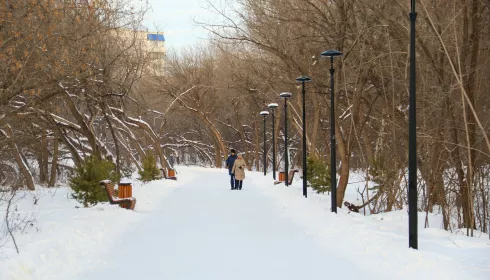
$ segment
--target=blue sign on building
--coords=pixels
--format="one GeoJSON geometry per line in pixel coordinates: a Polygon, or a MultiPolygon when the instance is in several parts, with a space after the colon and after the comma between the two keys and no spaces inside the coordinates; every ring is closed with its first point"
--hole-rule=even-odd
{"type": "Polygon", "coordinates": [[[165,41],[165,39],[163,35],[164,34],[147,34],[147,39],[150,41],[165,41]]]}

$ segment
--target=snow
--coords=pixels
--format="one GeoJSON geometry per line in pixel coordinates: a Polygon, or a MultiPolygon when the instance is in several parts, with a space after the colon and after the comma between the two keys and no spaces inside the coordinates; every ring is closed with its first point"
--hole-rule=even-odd
{"type": "MultiPolygon", "coordinates": [[[[271,173],[266,176],[258,172],[248,172],[242,191],[230,191],[227,169],[178,167],[178,181],[161,180],[143,184],[133,179],[133,194],[138,201],[134,212],[113,205],[101,204],[91,208],[75,208],[78,204],[70,198],[69,188],[49,189],[39,188],[18,202],[19,213],[35,212],[37,218],[33,227],[16,237],[21,253],[17,255],[10,242],[0,249],[0,279],[250,279],[467,279],[490,279],[490,249],[488,235],[479,232],[474,239],[459,233],[449,233],[439,228],[440,216],[430,215],[430,224],[433,228],[424,229],[425,212],[419,215],[419,250],[408,249],[408,219],[406,210],[368,216],[352,213],[342,207],[336,215],[330,212],[330,196],[309,192],[307,200],[302,196],[300,180],[295,180],[292,186],[274,185],[271,173]],[[34,195],[39,198],[37,205],[31,206],[34,195]]],[[[355,187],[349,187],[348,201],[355,202],[355,187]]]]}
{"type": "MultiPolygon", "coordinates": [[[[17,235],[16,239],[19,246],[20,254],[16,254],[12,243],[8,243],[0,249],[0,279],[69,279],[95,265],[99,262],[94,256],[113,249],[117,245],[117,240],[134,224],[145,217],[145,213],[150,212],[158,207],[161,202],[174,189],[175,181],[156,181],[143,185],[137,181],[133,181],[133,196],[137,198],[137,211],[131,211],[106,203],[90,208],[74,208],[81,205],[71,198],[70,188],[48,189],[39,188],[35,191],[27,193],[26,197],[18,203],[19,213],[23,215],[35,214],[37,218],[33,226],[26,233],[17,235]],[[33,207],[32,202],[34,198],[38,198],[38,204],[33,207]]],[[[4,209],[0,207],[0,215],[4,218],[4,209]]]]}

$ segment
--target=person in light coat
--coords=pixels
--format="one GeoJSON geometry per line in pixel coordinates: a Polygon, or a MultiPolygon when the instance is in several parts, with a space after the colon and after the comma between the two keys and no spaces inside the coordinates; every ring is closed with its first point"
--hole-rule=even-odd
{"type": "Polygon", "coordinates": [[[245,178],[245,172],[246,164],[243,158],[243,154],[238,154],[238,156],[234,163],[232,170],[233,175],[234,173],[235,179],[235,189],[241,190],[243,185],[243,181],[245,178]]]}

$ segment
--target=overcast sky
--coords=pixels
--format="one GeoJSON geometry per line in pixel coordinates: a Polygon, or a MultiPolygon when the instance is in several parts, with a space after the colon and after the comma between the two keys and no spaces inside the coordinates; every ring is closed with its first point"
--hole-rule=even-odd
{"type": "MultiPolygon", "coordinates": [[[[206,4],[205,0],[147,0],[152,7],[148,13],[145,25],[149,30],[153,31],[157,29],[164,32],[166,41],[166,47],[176,49],[205,41],[207,37],[207,32],[195,24],[193,19],[203,19],[212,17],[212,13],[205,9],[206,4]]],[[[139,3],[142,0],[132,0],[139,3]]]]}

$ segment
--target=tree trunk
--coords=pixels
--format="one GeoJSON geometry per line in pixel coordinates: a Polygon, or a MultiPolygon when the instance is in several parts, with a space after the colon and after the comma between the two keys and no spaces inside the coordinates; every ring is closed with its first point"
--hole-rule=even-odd
{"type": "Polygon", "coordinates": [[[55,185],[56,180],[57,176],[57,171],[59,152],[59,142],[57,137],[54,137],[53,142],[53,153],[51,165],[51,174],[48,186],[50,187],[54,187],[55,185]]]}
{"type": "MultiPolygon", "coordinates": [[[[138,121],[131,118],[126,118],[127,123],[128,122],[136,125],[145,132],[145,134],[148,138],[148,139],[152,144],[155,151],[155,153],[160,159],[160,163],[162,168],[168,168],[168,163],[163,153],[161,146],[159,137],[155,133],[149,126],[146,122],[138,121]]],[[[122,111],[119,113],[123,113],[122,111]]]]}
{"type": "Polygon", "coordinates": [[[108,116],[106,111],[104,109],[103,114],[104,112],[104,117],[107,123],[109,128],[114,142],[116,154],[116,170],[117,178],[120,179],[121,177],[120,155],[119,145],[118,142],[119,142],[118,138],[116,136],[113,126],[108,116]]]}
{"type": "Polygon", "coordinates": [[[344,199],[345,193],[349,179],[350,167],[349,160],[350,162],[350,156],[344,141],[341,135],[340,128],[337,124],[336,127],[336,135],[338,147],[338,151],[340,156],[341,161],[340,170],[340,176],[339,181],[337,187],[337,203],[338,207],[342,208],[342,203],[344,199]]]}
{"type": "Polygon", "coordinates": [[[224,144],[224,142],[220,132],[219,131],[215,126],[208,118],[208,117],[201,112],[197,110],[193,110],[203,121],[210,131],[213,138],[215,142],[215,146],[216,156],[215,154],[216,166],[218,168],[222,168],[223,166],[223,159],[227,154],[227,150],[224,144]]]}
{"type": "Polygon", "coordinates": [[[216,168],[221,168],[222,166],[221,158],[221,154],[219,145],[214,137],[213,138],[213,142],[215,153],[214,152],[215,159],[214,157],[215,163],[216,168]]]}
{"type": "Polygon", "coordinates": [[[449,207],[447,202],[446,195],[444,187],[443,171],[442,170],[438,170],[433,176],[433,180],[434,184],[433,189],[435,193],[437,204],[441,207],[443,219],[443,225],[445,230],[449,230],[450,221],[448,220],[450,219],[449,214],[449,207]]]}
{"type": "Polygon", "coordinates": [[[335,137],[337,141],[338,148],[337,150],[340,157],[341,162],[340,169],[340,176],[339,181],[337,187],[337,206],[341,208],[342,207],[342,203],[344,199],[346,190],[348,184],[350,169],[350,156],[347,145],[346,145],[345,141],[342,136],[341,130],[338,122],[336,121],[335,137]]]}
{"type": "Polygon", "coordinates": [[[279,147],[278,143],[279,141],[278,139],[280,134],[280,130],[281,124],[280,126],[281,118],[281,110],[277,110],[276,108],[275,115],[275,128],[274,135],[275,139],[276,163],[276,171],[278,171],[281,165],[280,163],[281,161],[281,153],[279,153],[278,147],[279,147]]]}
{"type": "MultiPolygon", "coordinates": [[[[468,54],[469,62],[463,64],[467,73],[463,79],[464,83],[464,87],[468,96],[468,100],[475,108],[476,82],[475,84],[477,71],[475,71],[479,57],[479,41],[481,36],[479,10],[479,0],[471,0],[471,10],[466,12],[465,15],[464,34],[468,36],[468,37],[463,38],[464,42],[462,53],[464,58],[468,54]]],[[[471,236],[473,236],[473,230],[475,227],[474,205],[473,192],[473,185],[474,175],[473,168],[475,167],[476,159],[476,152],[474,148],[476,143],[476,120],[474,115],[469,108],[467,110],[464,100],[464,95],[462,92],[462,98],[466,116],[465,121],[465,127],[467,135],[468,161],[467,175],[468,195],[469,229],[471,229],[471,236]]],[[[463,10],[467,10],[466,4],[463,10]]]]}
{"type": "Polygon", "coordinates": [[[97,142],[96,137],[93,132],[93,129],[91,129],[90,124],[87,123],[82,115],[77,108],[75,104],[68,93],[63,94],[65,102],[67,106],[74,118],[77,122],[80,128],[80,133],[86,137],[92,149],[92,154],[98,158],[102,158],[99,147],[97,142]]]}
{"type": "MultiPolygon", "coordinates": [[[[321,114],[320,110],[320,106],[318,98],[314,92],[311,95],[313,99],[314,108],[313,123],[310,134],[310,144],[308,149],[309,151],[309,155],[312,156],[316,157],[318,155],[317,148],[317,143],[318,133],[320,129],[320,118],[321,114]]],[[[311,122],[311,120],[306,122],[308,123],[311,122]]],[[[308,130],[307,133],[308,135],[308,130]]]]}
{"type": "MultiPolygon", "coordinates": [[[[145,155],[141,147],[135,138],[134,140],[129,143],[128,142],[128,146],[122,141],[120,143],[122,148],[125,150],[129,161],[133,162],[136,166],[138,170],[138,171],[142,170],[140,162],[137,160],[133,154],[133,151],[128,147],[131,143],[133,143],[133,145],[135,145],[140,159],[144,158],[146,156],[145,155]]],[[[118,133],[120,137],[120,139],[124,139],[121,134],[122,133],[118,133]]]]}
{"type": "Polygon", "coordinates": [[[13,140],[10,140],[10,146],[16,162],[26,182],[27,188],[30,190],[35,190],[35,187],[32,175],[28,168],[27,164],[24,160],[20,150],[13,140]]]}
{"type": "Polygon", "coordinates": [[[35,190],[35,187],[32,175],[27,166],[26,162],[24,162],[21,152],[16,144],[12,141],[11,141],[10,145],[12,149],[12,151],[14,155],[15,160],[23,176],[26,181],[27,188],[30,190],[35,190]]]}
{"type": "Polygon", "coordinates": [[[12,153],[20,171],[22,175],[26,181],[27,188],[30,190],[35,190],[34,180],[23,155],[21,151],[15,142],[13,138],[13,132],[10,126],[7,124],[4,130],[0,130],[4,135],[6,137],[12,153]]]}
{"type": "Polygon", "coordinates": [[[47,130],[46,128],[42,128],[41,141],[41,160],[39,161],[40,165],[40,182],[43,184],[47,182],[48,178],[48,164],[49,156],[48,151],[47,130]]]}
{"type": "Polygon", "coordinates": [[[254,124],[255,144],[255,166],[257,171],[259,171],[260,165],[259,161],[260,141],[260,135],[256,118],[254,118],[255,120],[254,124]]]}

